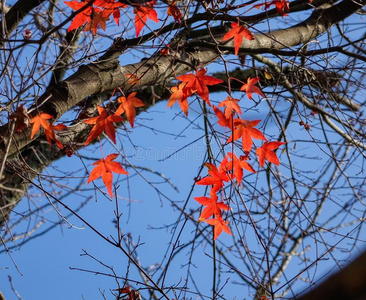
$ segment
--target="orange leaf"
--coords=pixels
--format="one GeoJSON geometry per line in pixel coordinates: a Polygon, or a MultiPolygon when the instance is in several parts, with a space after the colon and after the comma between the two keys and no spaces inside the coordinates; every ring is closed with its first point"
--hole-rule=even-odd
{"type": "Polygon", "coordinates": [[[283,17],[288,15],[285,13],[290,11],[289,6],[289,1],[285,0],[274,0],[267,3],[261,4],[264,5],[264,9],[268,9],[271,5],[275,5],[277,12],[283,17]]]}
{"type": "Polygon", "coordinates": [[[254,85],[258,83],[259,79],[259,77],[256,77],[251,79],[251,77],[248,77],[247,82],[248,83],[244,83],[242,87],[241,86],[240,91],[246,91],[246,94],[251,101],[252,97],[252,93],[255,93],[263,97],[265,97],[261,90],[256,86],[254,85]]]}
{"type": "Polygon", "coordinates": [[[172,94],[170,97],[168,101],[167,107],[171,107],[177,100],[182,110],[185,114],[187,117],[188,115],[188,110],[189,106],[188,102],[187,97],[189,97],[188,91],[186,87],[184,86],[186,85],[185,83],[181,83],[178,87],[172,87],[171,90],[172,94]]]}
{"type": "Polygon", "coordinates": [[[228,127],[231,131],[233,129],[233,125],[232,118],[233,117],[227,118],[226,117],[222,111],[220,111],[217,107],[213,106],[213,109],[215,113],[218,118],[218,122],[220,126],[224,127],[228,127]]]}
{"type": "Polygon", "coordinates": [[[24,131],[22,130],[30,125],[30,120],[27,110],[24,106],[25,105],[22,105],[18,107],[16,111],[9,116],[9,120],[13,120],[15,123],[15,130],[18,132],[24,131]]]}
{"type": "Polygon", "coordinates": [[[128,77],[128,82],[129,84],[134,85],[138,83],[139,81],[139,77],[137,75],[133,74],[126,74],[127,79],[128,77]]]}
{"type": "Polygon", "coordinates": [[[108,116],[107,112],[103,107],[99,106],[97,107],[99,115],[100,116],[93,117],[83,121],[85,123],[89,124],[94,125],[84,145],[86,146],[87,145],[96,138],[104,131],[105,131],[108,137],[115,143],[116,143],[115,136],[115,128],[113,123],[115,122],[119,122],[123,121],[123,118],[114,114],[108,116]]]}
{"type": "Polygon", "coordinates": [[[177,79],[185,83],[186,83],[186,88],[188,89],[189,93],[189,94],[193,94],[195,92],[210,106],[211,106],[209,99],[209,93],[207,85],[215,85],[223,82],[222,80],[214,77],[205,75],[207,71],[205,68],[200,68],[202,69],[196,70],[196,76],[192,73],[187,74],[176,77],[176,79],[177,79]]]}
{"type": "Polygon", "coordinates": [[[225,157],[221,163],[219,169],[214,165],[210,163],[208,163],[204,164],[208,167],[208,170],[209,176],[205,177],[195,183],[198,185],[213,185],[213,187],[212,191],[217,191],[222,187],[224,186],[224,182],[228,182],[230,179],[226,172],[227,157],[225,157]]]}
{"type": "Polygon", "coordinates": [[[224,35],[222,41],[231,40],[229,39],[234,38],[235,55],[237,55],[242,43],[244,37],[245,38],[249,40],[254,40],[254,38],[252,34],[249,30],[245,25],[240,26],[239,23],[231,23],[231,25],[232,29],[224,35]]]}
{"type": "Polygon", "coordinates": [[[121,103],[116,112],[114,113],[118,116],[119,116],[123,113],[125,113],[127,119],[132,127],[134,127],[134,121],[136,116],[136,112],[135,108],[138,107],[142,107],[146,105],[138,98],[134,96],[138,93],[136,92],[132,92],[127,98],[123,96],[118,98],[117,100],[121,103]]]}
{"type": "Polygon", "coordinates": [[[113,178],[113,174],[112,172],[120,174],[130,174],[126,171],[125,171],[121,164],[117,162],[112,161],[117,158],[118,154],[114,153],[109,155],[104,159],[103,158],[98,161],[93,163],[94,166],[96,166],[91,172],[88,179],[88,184],[92,181],[96,180],[97,178],[102,177],[103,182],[105,185],[108,191],[111,198],[113,198],[112,187],[113,178]]]}
{"type": "Polygon", "coordinates": [[[227,119],[231,118],[234,113],[236,112],[240,114],[242,113],[239,105],[238,104],[239,100],[237,99],[235,99],[230,96],[229,96],[224,100],[217,106],[222,107],[226,106],[225,107],[224,114],[227,119]]]}
{"type": "Polygon", "coordinates": [[[34,135],[39,131],[41,126],[45,129],[45,130],[50,129],[50,124],[48,121],[48,120],[53,118],[53,116],[46,113],[40,113],[31,119],[30,123],[33,124],[31,135],[31,139],[33,139],[34,135]]]}
{"type": "Polygon", "coordinates": [[[147,21],[147,18],[155,22],[159,22],[158,18],[157,17],[157,13],[153,7],[154,7],[155,3],[155,1],[149,1],[148,4],[140,6],[134,6],[135,22],[136,33],[136,37],[138,37],[142,29],[145,25],[147,21]]]}
{"type": "Polygon", "coordinates": [[[63,149],[63,144],[57,139],[54,131],[59,131],[67,129],[67,126],[63,124],[53,125],[51,123],[48,129],[45,129],[45,136],[51,148],[52,144],[52,140],[54,140],[57,146],[61,149],[63,149]]]}
{"type": "Polygon", "coordinates": [[[228,206],[222,202],[217,202],[218,199],[216,194],[214,194],[212,198],[206,197],[195,197],[194,199],[201,204],[201,205],[206,206],[202,212],[199,218],[199,222],[200,221],[207,219],[213,215],[215,215],[215,217],[220,217],[222,214],[221,210],[229,210],[228,206]]]}
{"type": "Polygon", "coordinates": [[[176,7],[174,0],[168,7],[167,14],[171,16],[175,19],[175,21],[179,23],[181,22],[182,14],[182,13],[177,6],[176,7]]]}
{"type": "Polygon", "coordinates": [[[244,151],[248,152],[251,150],[252,146],[252,138],[258,139],[266,141],[268,140],[265,137],[262,133],[262,132],[255,128],[254,127],[262,120],[256,120],[252,121],[237,119],[234,122],[235,129],[230,137],[227,142],[229,143],[236,140],[240,138],[242,138],[242,142],[243,148],[244,151]]]}
{"type": "Polygon", "coordinates": [[[275,150],[280,146],[286,143],[284,142],[280,142],[276,141],[274,142],[268,142],[263,144],[260,148],[256,149],[256,154],[258,155],[259,163],[260,167],[263,167],[266,159],[270,162],[276,165],[280,164],[279,160],[276,154],[273,150],[275,150]]]}
{"type": "Polygon", "coordinates": [[[244,158],[245,157],[240,157],[239,160],[235,154],[236,153],[230,153],[229,151],[228,156],[233,161],[228,161],[226,166],[228,170],[233,170],[234,175],[240,187],[243,175],[243,169],[245,169],[253,173],[257,173],[256,172],[253,168],[244,158]]]}
{"type": "Polygon", "coordinates": [[[218,217],[220,218],[204,220],[206,221],[205,222],[213,226],[214,226],[214,240],[216,240],[220,234],[224,231],[230,235],[232,235],[230,229],[227,224],[229,223],[227,222],[225,222],[222,217],[218,217]]]}

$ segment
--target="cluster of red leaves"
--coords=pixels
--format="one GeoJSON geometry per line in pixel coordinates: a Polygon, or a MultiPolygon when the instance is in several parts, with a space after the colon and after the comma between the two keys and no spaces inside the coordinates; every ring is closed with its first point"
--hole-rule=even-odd
{"type": "MultiPolygon", "coordinates": [[[[128,97],[123,96],[116,99],[121,103],[115,113],[108,114],[107,110],[100,106],[97,107],[99,115],[82,121],[87,124],[94,125],[90,132],[88,137],[84,145],[86,146],[104,132],[114,143],[116,143],[114,123],[126,120],[120,116],[124,113],[132,128],[133,127],[136,114],[135,108],[144,106],[145,105],[141,100],[136,97],[136,92],[132,92],[128,97]]],[[[113,176],[112,172],[120,174],[129,174],[123,168],[121,164],[113,161],[119,154],[112,154],[103,159],[103,158],[92,164],[96,166],[89,175],[88,183],[95,180],[100,177],[101,177],[111,197],[113,197],[112,188],[113,176]]]]}
{"type": "MultiPolygon", "coordinates": [[[[239,139],[243,140],[241,150],[245,153],[238,158],[235,153],[228,152],[221,162],[219,168],[209,162],[205,164],[208,168],[208,176],[196,181],[196,185],[202,185],[211,186],[210,193],[210,197],[199,197],[193,198],[198,202],[205,207],[200,215],[199,220],[214,226],[214,240],[224,231],[231,235],[231,231],[223,217],[223,211],[229,211],[229,206],[222,201],[219,201],[219,192],[222,191],[226,183],[235,180],[240,187],[245,170],[255,174],[256,172],[252,165],[248,162],[249,158],[249,154],[253,147],[253,139],[261,140],[265,143],[256,149],[255,153],[258,157],[259,166],[263,167],[266,160],[271,163],[279,165],[279,160],[274,150],[285,143],[281,142],[268,142],[265,136],[259,129],[255,128],[262,120],[246,120],[241,118],[242,113],[238,99],[229,96],[216,107],[213,105],[213,110],[218,119],[218,125],[229,128],[231,134],[226,143],[232,143],[239,139]],[[224,112],[223,112],[217,107],[224,107],[224,112]]],[[[260,77],[254,78],[249,77],[240,90],[245,92],[249,99],[252,99],[252,94],[255,93],[263,97],[265,96],[257,85],[260,77]]],[[[180,90],[184,90],[185,86],[183,86],[180,90]]],[[[174,96],[179,99],[179,95],[174,96]]]]}
{"type": "Polygon", "coordinates": [[[203,68],[196,70],[195,74],[191,73],[182,75],[175,78],[183,82],[177,87],[171,87],[172,94],[168,102],[168,107],[172,106],[177,100],[183,112],[188,116],[188,102],[187,98],[195,93],[201,97],[210,107],[211,105],[209,99],[209,91],[207,86],[215,85],[223,82],[222,80],[211,76],[206,75],[207,70],[203,68]]]}

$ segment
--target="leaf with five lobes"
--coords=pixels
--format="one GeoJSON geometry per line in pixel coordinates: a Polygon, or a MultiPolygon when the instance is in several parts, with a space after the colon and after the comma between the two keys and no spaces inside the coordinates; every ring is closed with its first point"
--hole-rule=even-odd
{"type": "Polygon", "coordinates": [[[146,105],[138,98],[134,96],[138,93],[136,92],[132,92],[127,98],[123,96],[118,98],[117,100],[121,103],[117,110],[115,114],[119,116],[123,113],[125,113],[127,119],[132,127],[134,127],[134,121],[136,116],[136,112],[135,108],[138,107],[142,107],[146,105]]]}
{"type": "Polygon", "coordinates": [[[253,173],[257,173],[256,172],[250,164],[243,158],[242,157],[238,158],[235,154],[228,152],[228,157],[233,161],[228,161],[227,164],[227,169],[229,170],[233,170],[233,173],[240,187],[243,176],[243,169],[245,169],[253,173]]]}
{"type": "Polygon", "coordinates": [[[281,142],[276,141],[272,142],[268,142],[263,144],[260,148],[256,149],[256,153],[258,157],[260,167],[263,167],[266,159],[270,162],[276,165],[280,164],[279,160],[276,154],[273,150],[275,150],[280,146],[284,144],[285,144],[285,142],[281,142]]]}
{"type": "Polygon", "coordinates": [[[148,18],[153,21],[158,23],[159,21],[157,15],[157,13],[153,7],[154,7],[155,3],[155,1],[149,1],[147,5],[135,6],[134,5],[135,23],[136,33],[136,37],[138,37],[142,29],[145,25],[147,21],[147,17],[148,18]]]}
{"type": "Polygon", "coordinates": [[[217,202],[217,199],[218,200],[216,195],[213,195],[215,196],[211,198],[207,197],[195,197],[194,199],[201,204],[201,205],[206,206],[202,212],[199,218],[199,222],[200,222],[209,218],[213,215],[215,215],[215,217],[219,217],[223,215],[222,214],[221,210],[229,210],[229,206],[228,206],[222,202],[217,202]]]}
{"type": "Polygon", "coordinates": [[[185,115],[188,116],[188,112],[189,104],[187,98],[190,95],[187,93],[187,89],[185,87],[186,84],[185,83],[181,83],[178,87],[175,87],[175,86],[171,88],[172,95],[170,97],[168,101],[167,107],[170,107],[176,103],[177,101],[185,115]]]}
{"type": "Polygon", "coordinates": [[[208,169],[209,176],[205,177],[195,183],[198,185],[213,185],[213,187],[212,191],[217,191],[222,187],[224,186],[224,182],[228,182],[230,179],[228,175],[227,174],[226,163],[227,165],[227,157],[225,157],[221,163],[219,169],[214,165],[210,163],[205,163],[205,165],[208,169]]]}
{"type": "Polygon", "coordinates": [[[205,75],[207,71],[205,68],[200,68],[202,69],[196,70],[196,76],[192,73],[187,74],[176,77],[176,78],[184,83],[186,83],[186,88],[188,89],[189,93],[189,94],[193,94],[195,92],[210,106],[211,106],[209,99],[209,91],[207,85],[215,85],[223,82],[222,80],[214,77],[205,75]]]}
{"type": "Polygon", "coordinates": [[[41,126],[46,130],[50,129],[50,124],[48,120],[53,118],[53,116],[49,114],[45,113],[40,113],[31,119],[30,123],[33,124],[32,130],[31,133],[31,139],[33,139],[34,135],[39,131],[41,126]]]}
{"type": "Polygon", "coordinates": [[[21,132],[22,131],[30,125],[30,119],[27,110],[24,106],[23,104],[16,109],[16,111],[9,116],[9,120],[13,120],[11,121],[15,122],[15,129],[17,132],[21,132]]]}
{"type": "Polygon", "coordinates": [[[112,187],[113,178],[113,174],[112,172],[120,174],[129,174],[122,166],[120,163],[112,161],[118,157],[118,154],[114,153],[109,155],[104,159],[103,158],[98,161],[94,162],[93,165],[96,166],[91,172],[88,179],[88,184],[92,181],[96,180],[97,178],[102,177],[103,182],[105,185],[108,191],[111,198],[113,198],[112,187]]]}
{"type": "Polygon", "coordinates": [[[224,35],[222,41],[226,41],[232,39],[230,38],[234,38],[235,55],[237,55],[242,43],[244,37],[245,38],[249,40],[254,40],[254,38],[252,34],[249,30],[245,25],[240,26],[239,23],[231,23],[231,25],[232,29],[224,35]]]}
{"type": "Polygon", "coordinates": [[[204,220],[204,221],[210,225],[214,226],[214,239],[215,241],[222,232],[223,231],[229,234],[230,235],[232,235],[230,229],[227,224],[229,223],[227,222],[225,222],[222,217],[218,217],[220,218],[204,220]]]}
{"type": "Polygon", "coordinates": [[[57,139],[54,131],[59,131],[66,130],[67,128],[67,126],[63,124],[54,125],[50,124],[50,128],[45,130],[45,135],[51,149],[52,144],[52,140],[54,140],[57,146],[61,149],[63,149],[63,144],[57,139]]]}
{"type": "Polygon", "coordinates": [[[240,100],[232,98],[233,97],[229,96],[219,104],[218,107],[223,107],[225,106],[224,114],[227,119],[231,118],[234,113],[237,112],[238,114],[242,114],[240,106],[239,107],[238,103],[240,100]]]}
{"type": "Polygon", "coordinates": [[[96,138],[104,131],[105,131],[108,137],[115,143],[116,143],[115,136],[115,128],[113,123],[115,122],[119,122],[123,121],[123,118],[114,114],[108,115],[107,111],[102,107],[98,105],[97,109],[98,109],[99,116],[93,117],[83,121],[83,123],[94,125],[84,145],[86,146],[87,145],[96,138]]]}
{"type": "Polygon", "coordinates": [[[256,86],[254,85],[258,83],[259,79],[259,77],[256,77],[251,79],[251,77],[248,77],[247,82],[248,83],[244,83],[242,87],[241,86],[240,91],[246,91],[246,94],[251,101],[252,97],[252,93],[255,93],[263,97],[265,97],[261,90],[256,86]]]}
{"type": "Polygon", "coordinates": [[[242,142],[243,148],[244,151],[248,152],[251,150],[253,141],[252,142],[252,138],[267,141],[265,137],[262,133],[262,132],[255,128],[254,128],[261,120],[248,121],[248,120],[235,119],[234,122],[234,130],[232,134],[228,140],[227,143],[238,140],[240,138],[242,138],[242,142]]]}
{"type": "Polygon", "coordinates": [[[231,131],[233,128],[233,124],[232,117],[228,118],[224,115],[224,113],[215,106],[213,106],[213,109],[215,113],[218,118],[218,124],[223,127],[228,127],[231,131]]]}

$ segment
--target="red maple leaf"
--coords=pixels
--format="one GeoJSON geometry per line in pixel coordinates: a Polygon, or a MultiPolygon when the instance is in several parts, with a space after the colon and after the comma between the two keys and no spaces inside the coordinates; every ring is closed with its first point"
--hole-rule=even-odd
{"type": "Polygon", "coordinates": [[[117,2],[114,0],[96,0],[94,3],[94,5],[103,8],[103,10],[107,12],[108,16],[112,13],[115,21],[117,25],[119,25],[120,13],[120,8],[124,8],[128,6],[118,1],[117,2]]]}
{"type": "Polygon", "coordinates": [[[205,222],[213,226],[214,226],[214,239],[215,241],[222,232],[223,231],[229,234],[230,235],[232,235],[230,229],[227,224],[229,223],[227,222],[225,222],[222,217],[220,217],[218,218],[205,220],[205,222]]]}
{"type": "Polygon", "coordinates": [[[93,10],[93,14],[90,20],[87,24],[84,29],[84,31],[86,31],[90,30],[95,35],[97,31],[98,26],[105,31],[106,27],[106,21],[108,21],[111,12],[105,11],[98,8],[94,8],[93,10]]]}
{"type": "Polygon", "coordinates": [[[203,220],[207,219],[213,215],[215,215],[215,217],[218,217],[222,215],[221,209],[222,210],[229,210],[229,206],[222,202],[217,202],[218,198],[216,194],[215,193],[210,197],[195,197],[194,199],[201,204],[201,205],[206,206],[202,212],[199,218],[199,221],[203,221],[203,220]]]}
{"type": "Polygon", "coordinates": [[[227,119],[232,118],[232,115],[236,112],[240,114],[242,113],[241,110],[240,106],[238,104],[239,100],[237,99],[235,99],[230,96],[229,96],[219,104],[218,107],[223,107],[225,106],[224,114],[227,119]]]}
{"type": "Polygon", "coordinates": [[[228,118],[224,115],[224,113],[215,106],[213,106],[213,109],[215,113],[218,118],[218,124],[223,127],[228,127],[231,131],[233,128],[233,124],[232,117],[228,118]]]}
{"type": "Polygon", "coordinates": [[[54,140],[57,146],[61,149],[63,149],[63,145],[56,137],[56,135],[54,131],[59,131],[67,129],[67,126],[63,124],[59,124],[55,125],[50,124],[49,128],[47,129],[45,129],[45,136],[51,148],[52,144],[52,140],[54,140]]]}
{"type": "Polygon", "coordinates": [[[205,68],[200,68],[202,69],[196,70],[196,75],[192,73],[187,74],[176,77],[176,79],[177,79],[185,83],[186,83],[186,88],[188,89],[189,93],[189,94],[193,94],[195,92],[210,106],[211,106],[209,99],[209,91],[207,85],[215,85],[223,82],[222,80],[211,76],[205,75],[207,71],[205,68]]]}
{"type": "Polygon", "coordinates": [[[96,166],[91,172],[88,179],[88,184],[92,181],[96,180],[97,178],[102,177],[103,182],[105,185],[110,195],[112,199],[113,198],[112,187],[113,178],[113,174],[112,172],[120,174],[130,174],[126,171],[125,171],[121,164],[112,160],[116,159],[119,155],[115,153],[107,156],[105,159],[103,158],[98,161],[94,162],[93,165],[96,166]]]}
{"type": "Polygon", "coordinates": [[[233,170],[233,173],[240,187],[243,176],[243,169],[245,169],[253,173],[257,173],[256,172],[253,168],[242,156],[239,158],[233,153],[228,152],[228,157],[233,161],[228,161],[226,166],[228,170],[233,170]]]}
{"type": "Polygon", "coordinates": [[[22,131],[30,125],[30,119],[27,110],[23,105],[20,106],[19,105],[15,112],[10,115],[8,119],[13,121],[14,123],[15,121],[15,129],[17,132],[21,132],[22,131]]]}
{"type": "Polygon", "coordinates": [[[248,77],[247,82],[248,83],[244,83],[242,87],[241,86],[240,91],[246,91],[246,94],[251,101],[252,97],[252,93],[255,93],[263,97],[265,97],[261,90],[256,86],[255,86],[258,82],[259,81],[259,77],[256,77],[251,79],[251,77],[248,77]]]}
{"type": "Polygon", "coordinates": [[[242,142],[243,148],[244,151],[248,152],[251,150],[253,141],[252,142],[252,138],[267,141],[265,137],[262,133],[262,132],[255,128],[254,128],[261,120],[248,121],[248,120],[235,119],[234,122],[234,130],[227,142],[229,143],[233,141],[235,141],[240,138],[242,138],[242,142]]]}
{"type": "Polygon", "coordinates": [[[167,107],[171,107],[177,101],[185,115],[188,116],[188,112],[189,104],[187,99],[189,96],[187,88],[185,87],[186,83],[182,83],[177,87],[175,87],[175,86],[171,88],[172,95],[170,97],[168,101],[167,107]]]}
{"type": "Polygon", "coordinates": [[[50,129],[50,124],[48,120],[53,118],[53,116],[49,114],[45,113],[39,113],[31,119],[30,123],[33,124],[32,130],[31,133],[31,138],[32,140],[34,136],[40,129],[42,127],[46,130],[50,129]]]}
{"type": "Polygon", "coordinates": [[[144,5],[138,6],[134,6],[135,22],[136,33],[136,37],[138,37],[142,29],[145,25],[147,21],[148,18],[153,21],[155,22],[159,22],[157,15],[157,13],[153,7],[154,7],[155,3],[155,1],[151,1],[144,5]]]}
{"type": "Polygon", "coordinates": [[[121,103],[117,110],[115,114],[119,116],[123,113],[125,113],[127,119],[132,127],[134,127],[134,121],[136,116],[136,112],[135,108],[138,107],[142,107],[146,105],[138,98],[134,96],[138,93],[136,92],[132,92],[127,98],[123,96],[118,98],[117,100],[121,103]]]}
{"type": "Polygon", "coordinates": [[[263,144],[260,148],[256,149],[256,153],[258,157],[260,167],[263,167],[266,159],[270,162],[276,165],[280,164],[279,160],[276,154],[273,150],[275,150],[280,146],[284,144],[285,144],[285,142],[281,142],[276,141],[272,142],[268,142],[263,144]]]}
{"type": "Polygon", "coordinates": [[[239,25],[239,23],[231,23],[231,25],[232,29],[228,32],[226,33],[222,39],[222,41],[231,40],[229,39],[234,38],[235,55],[237,55],[242,43],[244,37],[245,38],[249,40],[254,40],[254,38],[252,34],[249,30],[245,25],[239,25]]]}
{"type": "Polygon", "coordinates": [[[225,157],[221,163],[219,169],[214,165],[210,163],[205,163],[205,165],[208,169],[209,176],[205,177],[195,183],[198,185],[213,185],[211,192],[215,192],[219,190],[220,188],[224,186],[224,182],[228,182],[230,179],[227,173],[226,165],[227,161],[227,157],[225,157]]]}
{"type": "Polygon", "coordinates": [[[285,13],[290,11],[289,6],[289,1],[285,0],[274,0],[267,3],[261,4],[264,5],[264,9],[268,9],[271,5],[275,5],[277,12],[283,17],[288,15],[285,13]]]}
{"type": "Polygon", "coordinates": [[[87,124],[94,125],[84,145],[86,146],[87,145],[96,138],[104,131],[105,131],[108,137],[115,143],[116,143],[115,136],[115,128],[113,123],[115,122],[119,122],[123,121],[123,118],[114,114],[108,115],[107,111],[102,107],[98,105],[97,109],[98,109],[99,116],[93,117],[83,121],[83,122],[87,124]]]}

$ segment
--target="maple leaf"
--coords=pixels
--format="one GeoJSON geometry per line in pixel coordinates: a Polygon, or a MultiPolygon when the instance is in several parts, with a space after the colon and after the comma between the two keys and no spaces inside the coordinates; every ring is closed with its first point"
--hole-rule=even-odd
{"type": "Polygon", "coordinates": [[[239,23],[231,23],[231,25],[232,29],[228,32],[226,33],[222,39],[222,41],[226,41],[232,39],[230,38],[234,38],[235,55],[237,55],[242,43],[244,37],[245,38],[249,40],[254,40],[254,38],[252,34],[249,30],[245,25],[239,25],[239,23]]]}
{"type": "Polygon", "coordinates": [[[257,173],[256,172],[253,168],[244,158],[244,157],[237,158],[237,156],[233,153],[228,152],[228,157],[233,161],[228,161],[226,167],[229,170],[233,170],[233,173],[240,187],[243,175],[243,169],[245,169],[253,173],[257,173]]]}
{"type": "Polygon", "coordinates": [[[196,75],[192,73],[187,74],[176,77],[176,79],[177,79],[185,83],[186,83],[186,88],[188,89],[189,93],[189,94],[193,94],[195,92],[210,106],[211,106],[209,99],[209,91],[207,85],[215,85],[223,82],[222,80],[211,76],[205,75],[207,71],[205,68],[200,68],[202,69],[196,70],[196,75]]]}
{"type": "Polygon", "coordinates": [[[277,12],[283,17],[288,15],[285,13],[290,11],[289,6],[289,1],[285,0],[274,0],[267,3],[261,4],[264,5],[264,9],[268,9],[271,5],[275,5],[277,12]]]}
{"type": "Polygon", "coordinates": [[[186,83],[182,83],[177,87],[175,86],[171,88],[172,95],[170,97],[168,101],[167,107],[170,107],[176,103],[177,101],[185,115],[188,116],[188,110],[189,106],[187,98],[189,97],[189,95],[187,89],[188,88],[185,88],[186,83]]]}
{"type": "Polygon", "coordinates": [[[89,22],[87,24],[84,29],[84,31],[86,31],[90,30],[95,35],[97,31],[98,26],[104,30],[105,32],[106,26],[106,21],[108,21],[109,20],[110,12],[107,11],[107,12],[97,8],[94,8],[93,11],[93,15],[89,22]]]}
{"type": "Polygon", "coordinates": [[[92,181],[96,180],[97,178],[102,177],[102,180],[106,187],[108,191],[111,198],[113,198],[112,187],[113,178],[113,174],[112,172],[120,174],[129,174],[122,166],[120,163],[112,161],[115,160],[118,156],[119,155],[115,153],[107,156],[105,159],[103,158],[93,163],[92,165],[96,166],[90,173],[88,180],[88,184],[92,181]]]}
{"type": "MultiPolygon", "coordinates": [[[[71,31],[80,27],[87,23],[90,23],[92,19],[93,10],[92,6],[89,6],[77,14],[72,21],[67,31],[71,31]]],[[[79,2],[75,0],[73,1],[64,1],[65,4],[74,10],[79,10],[85,7],[89,3],[85,2],[79,2]]]]}
{"type": "Polygon", "coordinates": [[[246,91],[246,94],[251,101],[252,97],[252,93],[255,93],[263,97],[265,97],[261,90],[256,86],[254,85],[258,83],[259,79],[259,77],[255,77],[255,78],[248,77],[247,82],[248,83],[244,83],[242,87],[241,86],[240,91],[246,91]]]}
{"type": "Polygon", "coordinates": [[[139,81],[139,77],[137,75],[133,74],[126,74],[126,76],[128,79],[128,84],[134,85],[138,83],[139,81]]]}
{"type": "Polygon", "coordinates": [[[205,220],[205,222],[209,224],[210,225],[214,226],[214,239],[215,241],[222,232],[223,231],[229,234],[230,235],[232,235],[230,229],[227,224],[229,223],[227,222],[225,222],[222,217],[220,217],[218,218],[205,220]]]}
{"type": "Polygon", "coordinates": [[[219,104],[218,107],[223,107],[225,106],[224,114],[227,119],[231,118],[234,113],[237,112],[237,113],[242,114],[240,106],[238,104],[239,100],[237,99],[235,99],[230,96],[229,96],[219,104]]]}
{"type": "Polygon", "coordinates": [[[138,37],[142,29],[145,25],[147,21],[147,18],[155,22],[159,22],[158,18],[157,17],[157,13],[153,7],[154,7],[155,3],[155,1],[151,1],[146,5],[138,6],[134,6],[135,22],[136,33],[136,37],[138,37]]]}
{"type": "Polygon", "coordinates": [[[218,124],[223,127],[227,127],[232,130],[233,128],[233,124],[232,117],[228,118],[224,115],[224,113],[215,106],[213,106],[213,109],[215,113],[218,118],[218,124]]]}
{"type": "Polygon", "coordinates": [[[102,107],[98,105],[97,107],[99,115],[100,116],[93,117],[83,121],[83,123],[94,125],[84,145],[86,146],[87,145],[96,138],[104,131],[105,131],[108,137],[115,143],[116,143],[115,136],[115,128],[113,123],[115,122],[119,122],[123,121],[123,118],[114,114],[108,115],[107,111],[102,107]]]}
{"type": "Polygon", "coordinates": [[[103,10],[107,12],[108,16],[112,13],[115,21],[118,26],[119,26],[120,12],[119,8],[124,8],[128,6],[118,1],[116,2],[113,0],[96,0],[94,3],[95,6],[98,6],[103,8],[103,10]]]}
{"type": "Polygon", "coordinates": [[[262,132],[255,128],[254,128],[261,120],[248,121],[248,120],[235,119],[234,122],[234,130],[232,134],[228,140],[227,143],[229,143],[238,139],[241,137],[242,139],[243,150],[247,152],[251,151],[253,140],[252,142],[252,138],[267,141],[265,137],[262,133],[262,132]]]}
{"type": "Polygon", "coordinates": [[[41,126],[46,130],[50,128],[50,124],[48,120],[53,118],[53,116],[49,114],[45,113],[39,113],[39,114],[33,117],[30,122],[33,125],[31,133],[31,139],[33,139],[34,135],[40,130],[41,126]]]}
{"type": "Polygon", "coordinates": [[[67,129],[67,126],[63,124],[53,125],[51,123],[48,129],[45,129],[45,135],[51,149],[52,144],[52,140],[54,140],[57,146],[61,149],[63,149],[63,144],[57,139],[54,131],[59,131],[67,129]]]}
{"type": "Polygon", "coordinates": [[[11,120],[15,122],[15,129],[17,132],[21,132],[22,131],[30,125],[30,119],[27,110],[24,106],[23,104],[16,109],[16,111],[9,116],[9,120],[11,120]]]}
{"type": "Polygon", "coordinates": [[[125,113],[127,119],[132,127],[134,127],[134,121],[136,116],[136,112],[135,108],[138,107],[142,107],[146,105],[138,98],[134,96],[138,93],[136,92],[132,92],[127,98],[123,96],[118,98],[117,100],[121,103],[117,110],[115,114],[119,116],[123,113],[125,113]]]}
{"type": "Polygon", "coordinates": [[[220,188],[224,186],[224,182],[228,182],[230,179],[226,172],[227,172],[226,165],[227,161],[227,157],[225,157],[221,163],[219,169],[214,165],[210,163],[206,163],[205,165],[208,169],[209,176],[205,177],[195,183],[198,185],[213,185],[213,187],[211,191],[214,192],[218,191],[220,188]]]}
{"type": "Polygon", "coordinates": [[[175,1],[173,1],[168,7],[167,14],[171,16],[175,19],[176,22],[181,23],[182,13],[179,9],[175,4],[175,1]]]}
{"type": "Polygon", "coordinates": [[[280,146],[284,144],[285,144],[285,142],[281,142],[276,141],[272,142],[268,142],[263,144],[260,148],[256,149],[256,153],[258,157],[260,167],[263,167],[266,159],[270,162],[276,165],[280,164],[279,160],[276,154],[273,150],[275,150],[280,146]]]}
{"type": "Polygon", "coordinates": [[[201,204],[201,205],[206,206],[202,212],[199,218],[200,222],[206,219],[207,219],[213,215],[215,215],[215,217],[218,217],[222,215],[221,209],[222,210],[229,210],[229,206],[222,202],[217,202],[218,198],[216,194],[214,194],[213,197],[195,197],[194,199],[201,204]]]}

